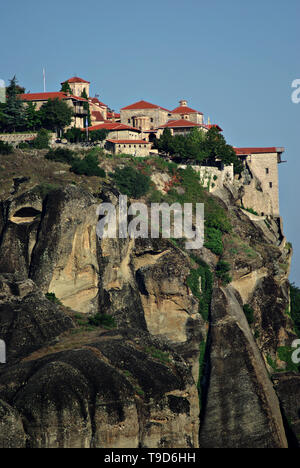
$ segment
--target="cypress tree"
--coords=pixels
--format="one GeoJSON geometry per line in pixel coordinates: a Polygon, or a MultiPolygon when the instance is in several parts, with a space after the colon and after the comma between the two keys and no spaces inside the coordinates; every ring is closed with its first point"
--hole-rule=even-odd
{"type": "Polygon", "coordinates": [[[71,89],[68,81],[64,83],[62,83],[61,92],[64,92],[68,94],[72,94],[72,90],[71,89]]]}
{"type": "Polygon", "coordinates": [[[91,126],[91,117],[89,105],[88,101],[88,97],[85,88],[81,94],[81,97],[87,100],[87,102],[84,102],[83,106],[86,111],[87,109],[88,115],[88,126],[91,126]]]}
{"type": "Polygon", "coordinates": [[[5,113],[6,126],[5,126],[7,131],[14,132],[18,130],[23,130],[26,126],[26,121],[24,108],[23,103],[18,97],[21,88],[17,84],[17,80],[15,76],[10,80],[10,84],[7,90],[7,100],[4,113],[5,113]]]}

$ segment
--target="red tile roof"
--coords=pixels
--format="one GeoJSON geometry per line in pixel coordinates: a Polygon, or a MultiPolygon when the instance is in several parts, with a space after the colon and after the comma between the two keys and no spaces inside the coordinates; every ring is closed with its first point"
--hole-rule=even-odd
{"type": "Polygon", "coordinates": [[[108,106],[100,101],[99,102],[98,98],[94,97],[96,98],[89,98],[88,100],[94,104],[99,104],[100,107],[105,107],[107,108],[108,106]]]}
{"type": "Polygon", "coordinates": [[[85,83],[90,84],[90,82],[82,79],[78,77],[73,77],[61,83],[61,84],[68,83],[66,82],[71,83],[85,83]]]}
{"type": "Polygon", "coordinates": [[[104,123],[104,119],[100,111],[92,111],[92,118],[93,116],[95,120],[98,121],[103,121],[104,123]]]}
{"type": "Polygon", "coordinates": [[[202,115],[203,115],[203,113],[196,110],[192,109],[187,106],[180,106],[171,111],[172,114],[181,114],[185,115],[195,113],[202,115]]]}
{"type": "MultiPolygon", "coordinates": [[[[91,131],[105,129],[112,131],[117,130],[131,130],[140,133],[140,130],[134,127],[129,126],[124,124],[118,123],[118,122],[104,121],[104,123],[90,127],[88,127],[89,131],[91,131]]],[[[82,130],[87,130],[85,129],[84,129],[82,130]]]]}
{"type": "Polygon", "coordinates": [[[120,110],[129,110],[142,109],[140,110],[147,109],[160,109],[170,113],[170,111],[162,107],[148,102],[143,100],[142,100],[126,107],[124,107],[120,110]]]}
{"type": "Polygon", "coordinates": [[[107,118],[112,118],[112,117],[116,118],[120,118],[120,114],[119,113],[115,113],[109,112],[107,114],[107,118]]]}
{"type": "Polygon", "coordinates": [[[27,101],[42,100],[55,99],[57,98],[61,100],[66,98],[66,93],[60,92],[50,92],[48,93],[34,93],[20,94],[19,97],[22,100],[27,101]]]}
{"type": "Polygon", "coordinates": [[[235,151],[237,155],[247,155],[256,154],[273,153],[284,152],[284,148],[270,147],[249,147],[245,148],[234,148],[235,151]]]}
{"type": "Polygon", "coordinates": [[[221,132],[224,130],[218,125],[216,124],[208,124],[210,125],[205,125],[206,128],[210,129],[215,127],[216,128],[221,132]]]}
{"type": "Polygon", "coordinates": [[[138,144],[150,144],[152,143],[144,140],[114,140],[110,139],[106,141],[116,144],[133,144],[131,145],[138,144]]]}
{"type": "Polygon", "coordinates": [[[159,127],[160,128],[175,128],[179,127],[183,128],[192,127],[206,127],[202,124],[199,124],[192,122],[188,120],[182,119],[177,120],[175,119],[176,120],[171,120],[169,121],[165,124],[159,127]]]}
{"type": "Polygon", "coordinates": [[[60,100],[73,99],[81,101],[86,101],[86,99],[72,95],[62,92],[49,92],[47,93],[33,93],[21,94],[20,93],[19,98],[24,101],[46,101],[50,99],[58,99],[60,100]]]}

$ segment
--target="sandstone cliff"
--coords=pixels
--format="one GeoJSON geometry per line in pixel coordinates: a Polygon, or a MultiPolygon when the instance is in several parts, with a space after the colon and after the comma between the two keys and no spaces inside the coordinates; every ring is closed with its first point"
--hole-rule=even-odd
{"type": "MultiPolygon", "coordinates": [[[[118,192],[107,184],[96,194],[84,188],[69,184],[46,193],[29,184],[1,201],[0,209],[0,338],[7,343],[7,364],[0,366],[0,447],[7,447],[225,447],[274,448],[297,444],[299,381],[297,374],[283,372],[287,365],[277,353],[280,348],[289,346],[295,337],[292,322],[287,312],[289,306],[288,275],[291,252],[286,243],[279,220],[254,219],[237,206],[242,193],[229,187],[218,193],[234,230],[224,236],[224,259],[231,265],[232,283],[226,286],[215,276],[219,258],[205,247],[195,253],[199,262],[204,262],[212,273],[213,283],[208,318],[199,313],[199,300],[192,291],[188,277],[197,266],[185,250],[171,241],[158,239],[107,239],[100,241],[96,235],[96,208],[102,200],[118,204],[118,192]],[[115,328],[89,327],[86,318],[96,315],[112,317],[115,328]],[[249,324],[242,308],[246,304],[253,309],[253,321],[249,324]],[[54,293],[57,300],[51,302],[45,293],[54,293]]],[[[198,290],[204,295],[203,283],[198,290]]]]}

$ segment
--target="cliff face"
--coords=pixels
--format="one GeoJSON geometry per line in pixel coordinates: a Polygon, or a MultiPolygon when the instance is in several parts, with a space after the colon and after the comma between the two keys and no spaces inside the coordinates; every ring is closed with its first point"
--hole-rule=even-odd
{"type": "MultiPolygon", "coordinates": [[[[275,386],[282,404],[282,416],[279,400],[268,373],[273,371],[270,362],[284,369],[285,363],[278,358],[278,348],[289,345],[293,338],[292,323],[286,312],[289,305],[287,277],[291,253],[286,246],[279,223],[254,220],[236,206],[239,194],[225,189],[221,196],[235,230],[224,239],[225,257],[231,264],[233,283],[225,287],[215,279],[209,318],[206,322],[198,312],[198,301],[187,284],[190,273],[194,267],[188,254],[167,240],[136,239],[106,239],[99,241],[96,236],[96,208],[101,201],[86,191],[70,185],[44,195],[34,188],[0,202],[0,337],[7,343],[7,365],[0,365],[0,446],[55,447],[259,447],[286,447],[285,413],[282,388],[285,384],[275,386]],[[113,316],[116,329],[80,327],[79,313],[113,316]],[[250,327],[243,311],[243,303],[253,308],[254,320],[250,327]],[[53,292],[62,304],[50,302],[44,295],[53,292]],[[200,405],[198,391],[201,386],[200,405]]],[[[219,259],[204,247],[197,254],[214,272],[219,259]]],[[[102,200],[118,204],[118,192],[106,186],[100,195],[102,200]]]]}

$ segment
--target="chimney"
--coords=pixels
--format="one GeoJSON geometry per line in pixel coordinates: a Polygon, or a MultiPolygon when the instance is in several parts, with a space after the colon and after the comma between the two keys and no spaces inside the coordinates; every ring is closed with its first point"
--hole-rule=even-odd
{"type": "Polygon", "coordinates": [[[183,99],[179,101],[181,107],[187,107],[187,100],[183,99]]]}

